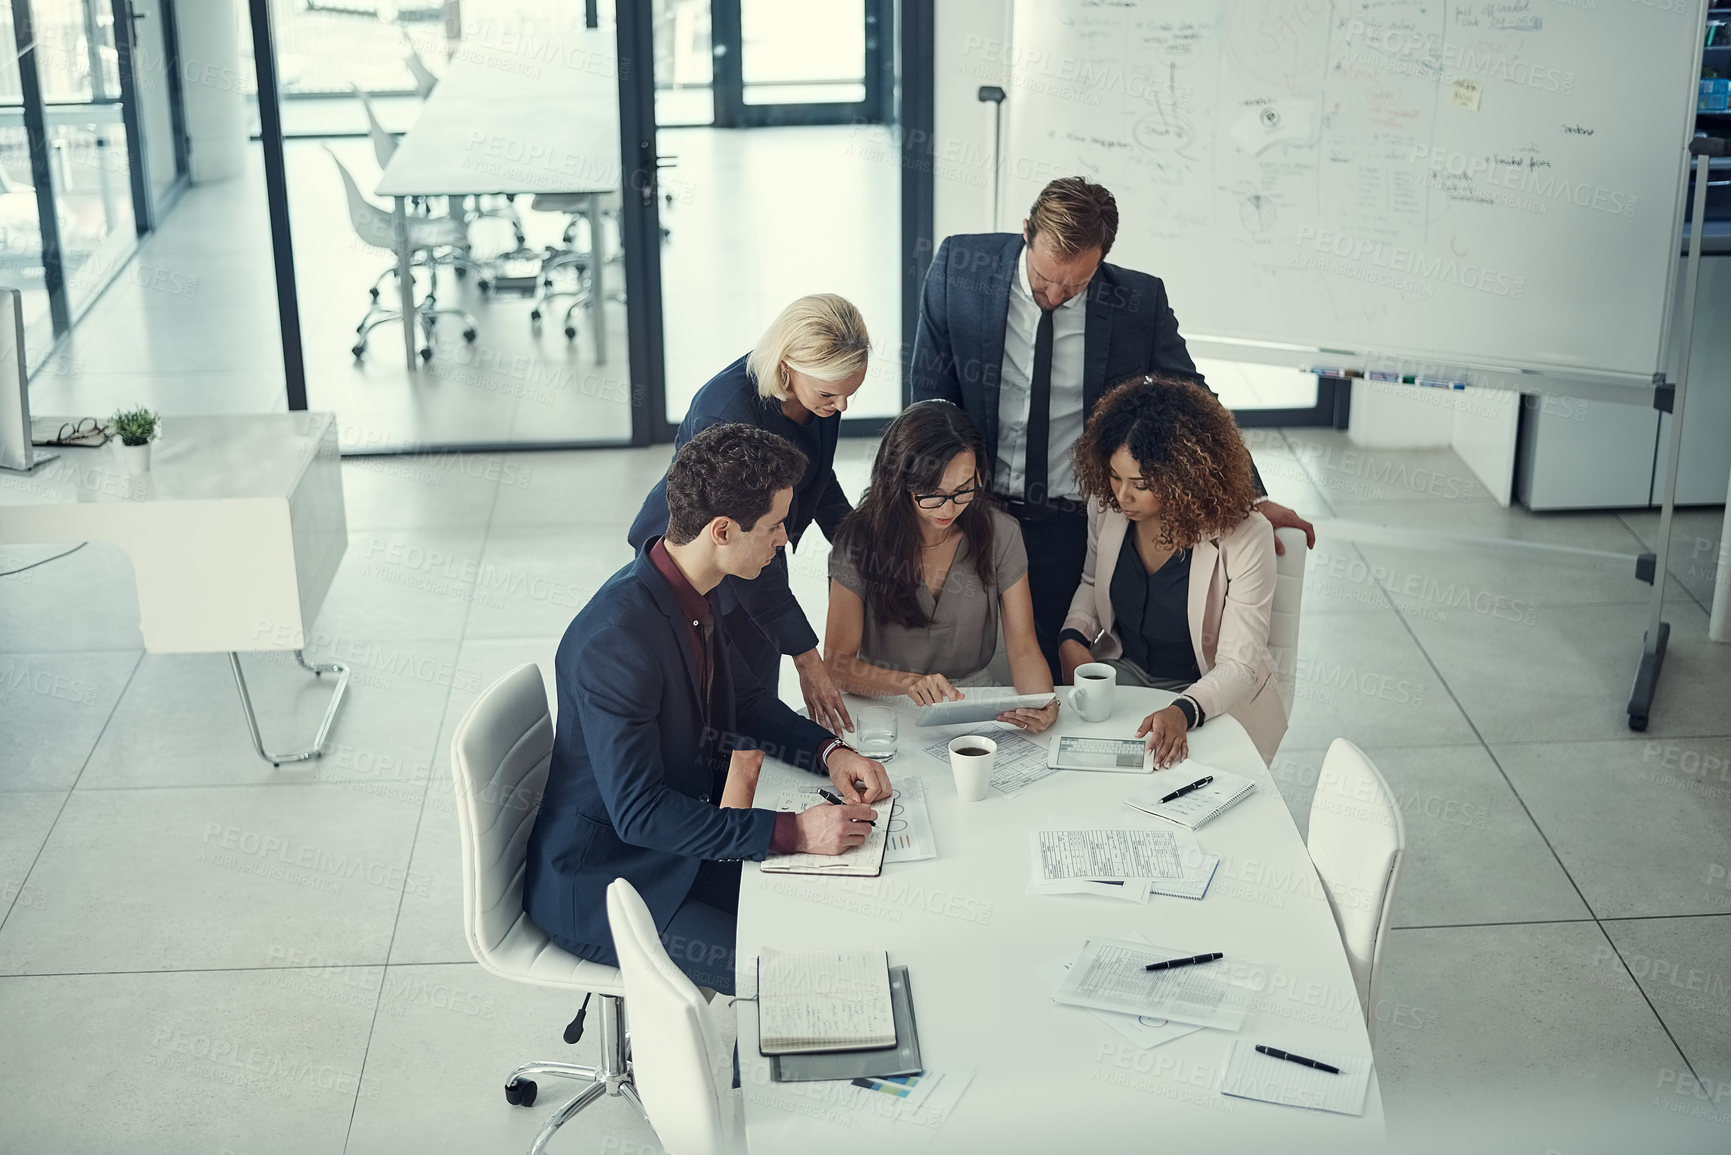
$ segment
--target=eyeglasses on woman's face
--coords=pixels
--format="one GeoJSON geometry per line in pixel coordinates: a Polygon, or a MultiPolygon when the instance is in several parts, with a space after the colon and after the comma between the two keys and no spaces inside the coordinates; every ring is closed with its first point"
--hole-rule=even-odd
{"type": "Polygon", "coordinates": [[[943,507],[946,503],[953,502],[958,506],[963,506],[972,501],[979,490],[979,485],[972,485],[948,494],[914,494],[914,501],[922,509],[935,510],[943,507]]]}

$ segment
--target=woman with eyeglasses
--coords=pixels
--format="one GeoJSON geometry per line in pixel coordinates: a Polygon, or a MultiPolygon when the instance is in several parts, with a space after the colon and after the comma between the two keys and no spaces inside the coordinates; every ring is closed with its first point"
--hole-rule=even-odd
{"type": "MultiPolygon", "coordinates": [[[[842,412],[864,382],[871,347],[865,324],[856,306],[837,294],[803,296],[789,304],[769,326],[750,353],[727,366],[697,392],[675,437],[675,452],[708,426],[723,423],[748,423],[792,441],[807,457],[808,469],[795,485],[785,528],[791,552],[814,520],[833,544],[839,523],[853,508],[832,470],[842,412]]],[[[781,655],[792,656],[810,718],[839,735],[853,727],[844,702],[819,652],[817,636],[791,590],[786,552],[778,550],[774,561],[753,581],[725,578],[716,592],[719,611],[726,617],[730,643],[754,678],[774,694],[779,681],[781,655]]],[[[664,478],[651,490],[626,538],[638,551],[667,529],[669,515],[664,478]]]]}
{"type": "MultiPolygon", "coordinates": [[[[910,406],[885,430],[861,504],[841,523],[830,557],[831,591],[824,656],[838,686],[849,692],[880,698],[904,694],[920,705],[960,699],[966,686],[1000,684],[1007,675],[1021,694],[1051,692],[1052,680],[1035,635],[1026,556],[1017,522],[995,506],[978,473],[984,455],[978,431],[963,410],[946,401],[927,401],[910,406]]],[[[1057,720],[1056,701],[1041,710],[1018,709],[999,715],[1000,720],[1036,733],[1057,720]]]]}
{"type": "Polygon", "coordinates": [[[1241,723],[1267,761],[1271,761],[1288,724],[1268,643],[1276,575],[1273,530],[1258,509],[1250,456],[1231,414],[1214,395],[1186,378],[1145,376],[1121,383],[1099,399],[1074,449],[1076,480],[1089,501],[1086,563],[1060,638],[1063,682],[1071,683],[1076,666],[1095,660],[1116,667],[1119,684],[1178,691],[1174,703],[1145,717],[1135,736],[1146,738],[1158,766],[1168,766],[1187,757],[1187,732],[1215,716],[1229,713],[1241,723]]]}

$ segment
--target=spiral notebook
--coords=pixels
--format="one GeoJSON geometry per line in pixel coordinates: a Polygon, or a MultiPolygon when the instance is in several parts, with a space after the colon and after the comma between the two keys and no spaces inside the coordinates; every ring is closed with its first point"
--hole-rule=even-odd
{"type": "Polygon", "coordinates": [[[771,1055],[892,1048],[897,1040],[887,955],[885,951],[863,950],[782,951],[764,947],[759,956],[758,997],[760,1053],[771,1055]]]}
{"type": "MultiPolygon", "coordinates": [[[[775,855],[758,862],[759,872],[767,874],[799,874],[847,877],[875,877],[881,875],[887,846],[887,831],[892,807],[884,802],[874,804],[880,816],[864,842],[840,854],[830,855],[805,852],[775,855]]],[[[777,811],[798,813],[814,805],[828,805],[815,789],[789,788],[778,799],[777,811]]]]}
{"type": "Polygon", "coordinates": [[[1155,784],[1126,800],[1127,804],[1143,812],[1175,823],[1193,830],[1199,828],[1254,791],[1256,782],[1243,776],[1195,763],[1186,763],[1181,770],[1156,776],[1155,784]],[[1162,798],[1209,774],[1214,779],[1208,785],[1168,802],[1161,802],[1162,798]]]}

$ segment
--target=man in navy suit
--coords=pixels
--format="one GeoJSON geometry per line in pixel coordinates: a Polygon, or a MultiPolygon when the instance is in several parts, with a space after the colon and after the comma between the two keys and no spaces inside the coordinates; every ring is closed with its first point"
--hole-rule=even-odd
{"type": "MultiPolygon", "coordinates": [[[[942,242],[927,273],[910,371],[913,400],[945,399],[963,408],[981,431],[988,457],[981,470],[1023,529],[1037,637],[1057,679],[1059,632],[1082,572],[1086,551],[1086,517],[1070,456],[1092,406],[1112,385],[1147,373],[1181,373],[1203,381],[1187,351],[1160,278],[1104,262],[1118,228],[1117,204],[1106,188],[1079,177],[1055,180],[1041,190],[1019,234],[954,235],[942,242]]],[[[1314,527],[1288,508],[1262,497],[1257,506],[1275,527],[1298,526],[1314,546],[1314,527]]]]}
{"type": "Polygon", "coordinates": [[[867,804],[891,796],[885,769],[793,711],[730,659],[724,624],[710,596],[725,577],[756,578],[783,544],[793,485],[806,471],[806,457],[788,441],[753,426],[726,424],[706,428],[681,448],[667,472],[668,532],[645,543],[635,560],[610,578],[569,626],[556,655],[557,727],[550,771],[527,851],[524,909],[558,946],[587,960],[617,965],[605,905],[605,889],[617,877],[627,878],[643,897],[673,961],[698,984],[732,994],[740,862],[793,851],[835,855],[863,842],[876,813],[867,804]],[[847,805],[816,805],[797,815],[720,806],[733,753],[744,748],[746,766],[760,764],[763,752],[827,777],[847,805]]]}

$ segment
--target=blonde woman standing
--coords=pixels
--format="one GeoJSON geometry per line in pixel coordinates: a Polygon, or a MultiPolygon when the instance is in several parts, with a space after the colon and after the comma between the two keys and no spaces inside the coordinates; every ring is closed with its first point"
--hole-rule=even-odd
{"type": "MultiPolygon", "coordinates": [[[[726,367],[698,391],[676,436],[675,453],[701,430],[722,423],[746,423],[776,434],[798,446],[809,462],[804,476],[795,484],[785,528],[791,550],[814,520],[832,542],[839,524],[853,509],[832,472],[841,415],[864,381],[871,345],[858,308],[836,294],[815,294],[794,300],[770,325],[751,352],[726,367]]],[[[753,676],[774,695],[778,684],[781,654],[792,656],[810,718],[838,734],[853,727],[840,693],[818,650],[818,637],[791,592],[786,557],[781,551],[755,581],[724,580],[715,592],[716,610],[726,617],[729,640],[753,676]]],[[[627,537],[640,553],[666,531],[668,520],[665,478],[649,493],[627,537]]]]}

